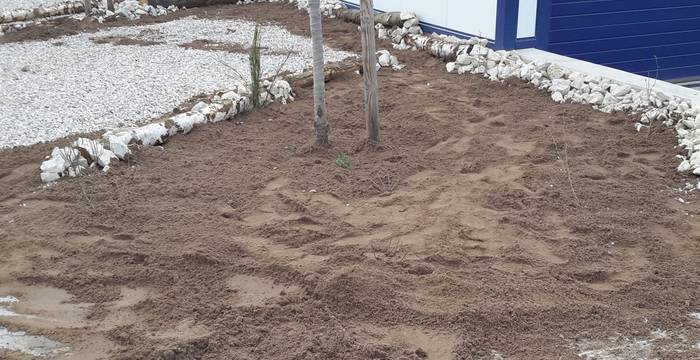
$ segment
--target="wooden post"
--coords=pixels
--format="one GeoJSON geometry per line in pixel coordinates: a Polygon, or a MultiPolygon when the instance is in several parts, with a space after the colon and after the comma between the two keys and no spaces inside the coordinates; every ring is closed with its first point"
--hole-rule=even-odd
{"type": "Polygon", "coordinates": [[[313,69],[314,87],[313,91],[314,97],[314,125],[316,132],[317,140],[317,144],[322,147],[326,147],[330,146],[329,139],[330,126],[327,119],[325,96],[324,65],[324,50],[322,26],[322,19],[320,7],[320,0],[310,0],[309,3],[310,28],[311,32],[313,53],[313,69]]]}
{"type": "Polygon", "coordinates": [[[378,108],[378,93],[377,72],[376,41],[374,17],[373,0],[361,0],[361,33],[363,53],[363,73],[365,89],[365,113],[369,140],[372,147],[380,147],[380,132],[378,108]]]}
{"type": "Polygon", "coordinates": [[[92,8],[91,10],[92,5],[91,4],[91,0],[83,0],[84,8],[84,9],[86,16],[90,16],[92,8]]]}

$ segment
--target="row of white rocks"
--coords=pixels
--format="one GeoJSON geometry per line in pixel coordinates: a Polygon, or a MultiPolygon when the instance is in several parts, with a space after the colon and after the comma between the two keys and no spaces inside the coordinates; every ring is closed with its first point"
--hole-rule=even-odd
{"type": "MultiPolygon", "coordinates": [[[[80,138],[64,148],[54,148],[49,157],[40,165],[42,182],[50,183],[65,177],[75,177],[81,175],[87,168],[96,168],[106,172],[114,162],[126,159],[131,153],[131,148],[138,145],[147,146],[162,145],[171,137],[177,134],[188,134],[195,125],[231,120],[237,115],[252,110],[252,104],[248,87],[241,84],[236,89],[220,92],[210,98],[209,102],[201,101],[195,104],[190,111],[178,114],[164,121],[152,123],[139,127],[116,129],[105,132],[100,139],[80,138]]],[[[263,84],[265,90],[261,95],[261,103],[266,105],[275,101],[286,103],[294,100],[293,94],[290,84],[284,80],[277,80],[273,82],[266,80],[263,84]]]]}
{"type": "Polygon", "coordinates": [[[84,12],[83,2],[76,0],[47,6],[42,6],[32,9],[20,9],[9,11],[0,12],[0,36],[13,31],[18,31],[51,18],[59,16],[75,14],[84,12]]]}
{"type": "Polygon", "coordinates": [[[81,0],[73,0],[57,4],[46,6],[41,6],[31,9],[17,9],[0,12],[0,24],[7,23],[28,21],[36,19],[84,12],[84,6],[81,0]]]}
{"type": "MultiPolygon", "coordinates": [[[[74,0],[46,7],[40,6],[33,9],[21,9],[0,13],[0,36],[8,32],[17,31],[36,24],[51,18],[64,15],[79,14],[84,12],[84,7],[82,1],[74,0]]],[[[130,20],[137,20],[143,16],[160,16],[179,10],[176,6],[172,5],[166,8],[162,6],[143,5],[137,0],[125,0],[120,2],[115,2],[115,10],[111,11],[106,8],[106,4],[100,1],[96,3],[91,15],[101,23],[104,21],[124,17],[130,20]]]]}
{"type": "Polygon", "coordinates": [[[136,20],[143,16],[153,16],[153,17],[165,15],[170,12],[174,12],[178,10],[177,6],[172,5],[166,8],[162,6],[143,5],[137,0],[125,0],[115,5],[115,10],[114,12],[107,10],[103,7],[96,11],[94,15],[98,18],[99,21],[107,20],[112,18],[125,17],[131,20],[136,20]]]}
{"type": "MultiPolygon", "coordinates": [[[[320,0],[320,8],[322,15],[330,17],[334,17],[336,10],[347,8],[340,0],[320,0]]],[[[301,10],[308,10],[309,6],[309,0],[240,0],[238,4],[243,5],[264,2],[268,2],[272,3],[279,2],[294,4],[301,10]]]]}

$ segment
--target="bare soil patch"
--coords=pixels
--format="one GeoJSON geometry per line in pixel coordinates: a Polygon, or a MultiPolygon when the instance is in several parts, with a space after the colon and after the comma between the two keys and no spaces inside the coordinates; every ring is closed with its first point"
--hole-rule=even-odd
{"type": "Polygon", "coordinates": [[[128,45],[149,46],[163,44],[160,42],[139,39],[123,36],[107,36],[105,37],[97,37],[92,39],[95,43],[100,44],[124,45],[128,45]]]}
{"type": "MultiPolygon", "coordinates": [[[[238,44],[231,44],[212,41],[204,39],[199,39],[179,46],[190,49],[206,50],[211,51],[222,51],[226,52],[248,54],[250,50],[249,48],[238,44]]],[[[267,55],[282,55],[295,54],[295,51],[285,51],[285,52],[262,47],[261,49],[261,53],[267,55]]]]}
{"type": "MultiPolygon", "coordinates": [[[[297,86],[298,100],[285,106],[279,104],[238,118],[241,123],[220,123],[197,128],[189,135],[173,138],[165,147],[141,148],[130,161],[109,170],[42,188],[37,167],[54,143],[0,151],[0,295],[17,295],[26,313],[47,309],[40,315],[61,321],[46,322],[0,317],[0,326],[44,335],[73,347],[73,359],[575,359],[583,352],[606,354],[606,347],[624,348],[624,358],[639,358],[642,353],[627,343],[653,337],[651,354],[659,358],[690,359],[699,358],[700,322],[688,315],[700,309],[700,204],[698,193],[684,194],[677,190],[687,179],[675,172],[673,129],[660,128],[648,136],[634,132],[633,119],[623,114],[604,114],[582,105],[552,103],[548,95],[519,82],[494,83],[479,77],[446,74],[443,63],[423,53],[395,52],[407,68],[398,72],[380,70],[380,106],[384,149],[372,152],[364,146],[362,77],[350,72],[326,84],[334,148],[311,151],[313,138],[311,86],[297,86]],[[347,170],[334,164],[339,153],[346,153],[354,164],[347,170]],[[56,294],[46,307],[34,305],[40,294],[56,294]],[[659,328],[671,335],[659,338],[651,333],[659,328]],[[566,146],[566,162],[558,156],[566,146]]],[[[261,4],[213,8],[237,16],[279,21],[297,33],[309,32],[306,15],[288,6],[261,4]]],[[[357,26],[327,19],[325,27],[330,46],[358,50],[357,26]]],[[[2,358],[25,359],[24,355],[0,352],[2,358]]]]}

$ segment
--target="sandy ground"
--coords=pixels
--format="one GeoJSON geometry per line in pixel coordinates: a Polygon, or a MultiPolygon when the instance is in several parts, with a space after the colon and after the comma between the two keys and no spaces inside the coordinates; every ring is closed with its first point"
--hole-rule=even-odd
{"type": "MultiPolygon", "coordinates": [[[[38,165],[53,143],[0,151],[0,277],[0,296],[14,295],[21,301],[8,308],[37,317],[0,317],[0,327],[46,336],[71,347],[71,359],[697,359],[700,355],[700,320],[690,315],[700,310],[700,195],[676,190],[688,180],[674,171],[674,132],[660,127],[648,134],[634,132],[630,116],[602,114],[582,105],[552,103],[547,95],[520,83],[497,84],[478,77],[447,74],[441,62],[422,53],[396,52],[406,70],[380,72],[383,151],[371,151],[364,146],[362,77],[350,73],[327,83],[333,149],[314,151],[310,87],[297,87],[299,100],[286,106],[278,105],[241,117],[241,124],[221,123],[198,128],[187,136],[174,138],[163,148],[140,148],[128,165],[45,188],[38,182],[38,165]],[[334,164],[339,152],[350,156],[351,170],[334,164]]],[[[239,16],[283,21],[293,33],[306,34],[306,17],[289,6],[258,5],[238,8],[239,16]]],[[[356,25],[326,21],[326,38],[341,49],[357,51],[356,25]]],[[[0,352],[0,357],[16,360],[30,358],[15,352],[0,352]]]]}

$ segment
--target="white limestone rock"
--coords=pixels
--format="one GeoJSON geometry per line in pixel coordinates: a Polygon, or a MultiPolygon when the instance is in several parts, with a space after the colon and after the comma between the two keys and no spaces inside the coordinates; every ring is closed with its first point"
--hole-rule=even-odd
{"type": "Polygon", "coordinates": [[[383,67],[387,67],[391,66],[391,56],[389,52],[384,50],[378,52],[378,63],[383,67]]]}
{"type": "Polygon", "coordinates": [[[499,71],[497,67],[493,66],[495,67],[492,67],[488,70],[487,70],[485,75],[491,79],[492,80],[498,80],[498,75],[499,71]]]}
{"type": "Polygon", "coordinates": [[[613,105],[619,102],[619,99],[618,99],[610,93],[605,93],[605,94],[602,105],[607,106],[613,105]]]}
{"type": "Polygon", "coordinates": [[[53,149],[51,154],[48,159],[43,162],[40,167],[41,173],[40,177],[42,182],[47,183],[53,182],[70,173],[79,173],[82,168],[87,168],[87,161],[81,155],[79,150],[70,147],[60,148],[57,147],[53,149]]]}
{"type": "Polygon", "coordinates": [[[601,92],[591,92],[589,98],[589,103],[595,105],[599,105],[603,104],[605,97],[601,92]]]}
{"type": "Polygon", "coordinates": [[[564,97],[561,92],[557,91],[556,91],[552,93],[551,97],[554,101],[558,103],[562,103],[565,101],[564,98],[564,97]]]}
{"type": "Polygon", "coordinates": [[[80,138],[73,142],[72,146],[81,150],[80,153],[88,155],[88,159],[91,163],[95,163],[104,168],[109,166],[112,159],[116,159],[117,157],[113,152],[105,148],[103,144],[99,141],[85,138],[80,138]]]}
{"type": "Polygon", "coordinates": [[[43,183],[49,183],[54,182],[60,179],[62,177],[58,174],[60,173],[48,172],[43,172],[40,174],[40,178],[43,183]]]}
{"type": "Polygon", "coordinates": [[[631,86],[627,85],[623,85],[613,84],[611,85],[610,86],[610,93],[615,97],[619,98],[624,96],[630,93],[632,90],[631,86]]]}
{"type": "Polygon", "coordinates": [[[164,143],[168,136],[168,129],[161,123],[153,123],[134,129],[134,136],[136,140],[141,142],[142,145],[148,146],[152,146],[164,143]]]}
{"type": "Polygon", "coordinates": [[[135,138],[133,131],[130,129],[118,129],[105,132],[102,137],[108,148],[120,159],[124,159],[126,155],[130,154],[129,145],[135,138]]]}
{"type": "Polygon", "coordinates": [[[649,124],[654,121],[659,117],[661,113],[659,109],[651,109],[643,114],[640,120],[641,123],[645,124],[649,124]]]}
{"type": "Polygon", "coordinates": [[[683,160],[676,170],[679,172],[687,172],[691,170],[691,164],[689,160],[683,160]]]}
{"type": "Polygon", "coordinates": [[[552,92],[558,92],[563,94],[568,93],[571,88],[571,82],[570,80],[560,79],[553,79],[551,85],[549,89],[552,92]]]}
{"type": "Polygon", "coordinates": [[[207,117],[200,112],[191,111],[191,112],[179,114],[171,118],[180,133],[186,134],[189,133],[192,129],[194,125],[206,123],[207,117]]]}
{"type": "MultiPolygon", "coordinates": [[[[290,101],[295,101],[294,96],[292,88],[290,84],[284,80],[278,79],[272,84],[266,83],[266,87],[273,98],[271,99],[277,101],[278,99],[281,103],[286,104],[290,101]]],[[[399,60],[396,60],[397,65],[399,60]]]]}
{"type": "Polygon", "coordinates": [[[68,163],[60,156],[53,156],[49,159],[41,163],[40,169],[42,172],[49,173],[62,173],[68,168],[68,163]]]}
{"type": "Polygon", "coordinates": [[[551,64],[547,69],[546,73],[549,78],[553,80],[556,79],[560,79],[565,77],[566,73],[566,71],[561,67],[555,64],[551,64]]]}
{"type": "Polygon", "coordinates": [[[453,73],[457,72],[457,69],[458,65],[454,62],[448,62],[446,65],[446,69],[448,73],[453,73]]]}

